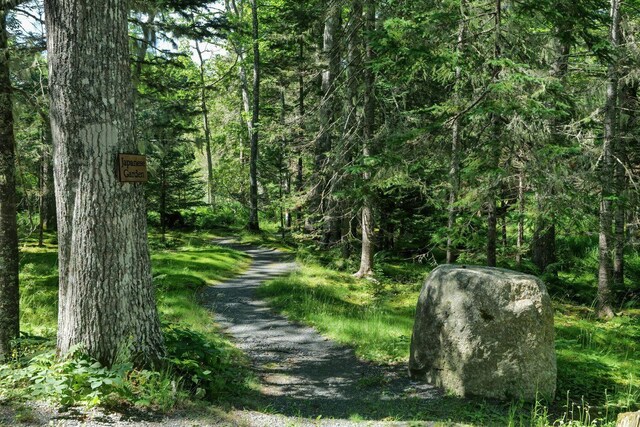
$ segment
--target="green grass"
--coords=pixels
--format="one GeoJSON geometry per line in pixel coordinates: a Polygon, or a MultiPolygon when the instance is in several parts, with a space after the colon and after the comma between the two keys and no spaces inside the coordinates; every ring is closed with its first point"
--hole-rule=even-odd
{"type": "MultiPolygon", "coordinates": [[[[167,234],[167,242],[163,245],[156,234],[150,235],[153,280],[157,290],[158,306],[162,321],[181,324],[199,332],[208,333],[214,331],[210,312],[198,304],[198,295],[202,287],[212,285],[238,274],[248,267],[250,260],[244,253],[228,248],[209,244],[217,235],[204,233],[176,233],[172,232],[167,234]]],[[[21,330],[38,336],[54,336],[57,328],[57,293],[58,289],[57,260],[57,246],[49,241],[41,248],[32,241],[27,241],[21,248],[21,266],[20,275],[21,297],[21,330]]]]}
{"type": "Polygon", "coordinates": [[[125,366],[117,366],[110,372],[87,363],[82,355],[66,361],[57,361],[53,353],[57,324],[57,249],[54,236],[49,236],[44,247],[38,247],[34,239],[24,239],[21,249],[21,329],[25,336],[20,342],[20,351],[13,365],[0,365],[0,401],[3,397],[18,401],[50,397],[61,404],[70,401],[91,404],[132,404],[167,409],[203,399],[209,401],[241,396],[252,391],[255,385],[245,357],[217,330],[211,313],[199,303],[200,292],[204,288],[241,273],[250,263],[250,258],[242,252],[210,244],[217,235],[206,233],[169,233],[163,243],[155,233],[150,236],[153,281],[157,291],[158,307],[170,355],[168,367],[159,372],[131,370],[125,366]],[[115,399],[106,393],[96,394],[93,385],[106,383],[117,391],[115,399]],[[33,380],[39,376],[38,370],[53,378],[39,383],[47,387],[36,387],[33,380]],[[59,387],[55,381],[64,381],[64,387],[59,387]],[[93,381],[91,388],[83,385],[88,381],[93,381]],[[12,390],[1,390],[8,385],[12,390]],[[57,396],[46,396],[51,391],[57,396]]]}
{"type": "Polygon", "coordinates": [[[411,300],[417,295],[414,285],[403,291],[386,285],[365,280],[358,280],[347,274],[329,270],[317,265],[303,265],[299,271],[285,277],[272,280],[258,290],[259,295],[270,300],[273,305],[294,320],[303,321],[314,326],[323,333],[339,342],[353,344],[358,356],[364,359],[379,362],[405,361],[408,350],[416,304],[411,300]]]}
{"type": "MultiPolygon", "coordinates": [[[[268,282],[258,290],[276,308],[291,318],[314,326],[325,335],[341,343],[352,346],[361,359],[383,364],[407,361],[417,299],[426,268],[422,266],[394,261],[381,263],[377,268],[382,278],[380,282],[354,279],[351,275],[307,261],[298,272],[268,282]]],[[[557,419],[612,419],[614,413],[638,408],[640,401],[640,310],[626,309],[612,321],[603,322],[596,319],[593,309],[589,307],[555,302],[556,345],[558,362],[558,377],[557,398],[548,408],[519,406],[512,416],[518,418],[524,413],[527,422],[542,425],[557,419]],[[590,410],[585,416],[585,404],[590,410]]],[[[465,417],[454,416],[456,420],[478,423],[497,422],[495,417],[510,417],[503,407],[487,404],[478,414],[480,404],[452,398],[430,409],[443,419],[451,418],[453,414],[468,413],[465,417]]]]}
{"type": "MultiPolygon", "coordinates": [[[[213,237],[188,235],[182,237],[182,242],[171,249],[155,249],[152,253],[152,265],[154,280],[157,290],[158,306],[162,321],[181,324],[210,336],[217,335],[210,312],[201,306],[198,302],[198,295],[203,287],[212,285],[241,273],[250,264],[250,258],[243,253],[232,249],[208,244],[213,237]]],[[[172,235],[172,243],[179,237],[172,235]]]]}

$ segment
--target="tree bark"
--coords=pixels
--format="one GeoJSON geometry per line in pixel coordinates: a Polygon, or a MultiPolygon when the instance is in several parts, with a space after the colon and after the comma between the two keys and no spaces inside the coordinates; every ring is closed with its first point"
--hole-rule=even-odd
{"type": "Polygon", "coordinates": [[[203,122],[203,127],[205,139],[205,151],[207,166],[207,199],[209,206],[213,208],[214,204],[214,184],[212,158],[211,141],[211,133],[209,124],[208,109],[206,99],[205,68],[205,61],[204,61],[198,40],[195,40],[196,51],[199,59],[199,70],[201,106],[203,122]]]}
{"type": "Polygon", "coordinates": [[[253,53],[253,102],[251,126],[250,167],[250,211],[248,229],[254,231],[259,231],[258,204],[258,193],[257,170],[259,131],[257,126],[259,121],[260,72],[260,60],[258,22],[257,0],[252,0],[252,31],[253,53]]]}
{"type": "Polygon", "coordinates": [[[615,153],[616,158],[615,162],[615,181],[616,191],[619,196],[616,201],[614,219],[614,234],[615,242],[613,268],[613,282],[615,287],[619,289],[624,288],[624,253],[627,242],[627,235],[625,228],[629,207],[627,190],[628,184],[624,163],[628,162],[626,146],[624,137],[635,130],[637,118],[637,113],[638,103],[637,96],[638,86],[634,83],[624,83],[620,89],[620,110],[619,121],[620,125],[619,136],[616,142],[615,153]]]}
{"type": "Polygon", "coordinates": [[[332,128],[335,116],[335,78],[338,72],[340,57],[337,52],[337,36],[340,23],[341,13],[340,5],[335,1],[330,1],[327,7],[327,14],[324,24],[322,57],[324,64],[321,87],[322,98],[319,110],[320,132],[317,140],[315,150],[315,186],[312,197],[312,208],[322,215],[323,237],[323,243],[328,244],[334,243],[339,232],[335,228],[340,226],[335,217],[337,204],[333,197],[329,175],[329,156],[333,143],[332,128]]]}
{"type": "Polygon", "coordinates": [[[9,8],[4,4],[0,10],[0,273],[0,361],[11,352],[10,341],[19,336],[19,284],[18,280],[19,266],[18,238],[16,212],[15,141],[13,125],[13,111],[10,74],[9,70],[8,37],[6,27],[6,16],[9,8]]]}
{"type": "MultiPolygon", "coordinates": [[[[462,117],[457,115],[454,120],[452,127],[452,138],[449,177],[449,184],[450,188],[449,192],[447,234],[447,243],[446,262],[450,264],[454,263],[457,257],[453,245],[453,238],[457,211],[455,205],[457,201],[460,188],[460,166],[461,148],[460,143],[461,123],[462,117]]],[[[461,0],[460,5],[460,18],[456,48],[457,57],[459,62],[464,50],[464,42],[467,23],[465,14],[466,4],[466,0],[461,0]]],[[[455,101],[460,101],[459,88],[462,76],[462,69],[458,64],[455,69],[454,92],[454,97],[455,101]]]]}
{"type": "MultiPolygon", "coordinates": [[[[281,111],[280,123],[283,131],[282,136],[282,151],[280,160],[281,178],[281,190],[284,196],[289,198],[291,191],[291,166],[289,156],[289,147],[285,132],[286,124],[286,116],[287,108],[286,104],[285,87],[283,83],[280,91],[281,111]]],[[[284,206],[281,208],[283,211],[283,219],[282,223],[283,235],[283,239],[286,230],[290,230],[291,226],[291,214],[289,208],[284,206]]],[[[281,203],[284,203],[284,198],[281,196],[281,203]]]]}
{"type": "Polygon", "coordinates": [[[520,170],[518,177],[518,221],[517,244],[516,263],[521,266],[522,260],[523,249],[524,241],[524,225],[525,203],[525,186],[524,181],[525,179],[524,170],[520,170]]]}
{"type": "Polygon", "coordinates": [[[555,251],[555,243],[556,237],[554,221],[548,218],[545,211],[547,204],[544,202],[543,197],[540,193],[536,193],[536,200],[538,213],[537,216],[532,241],[532,246],[531,253],[532,261],[538,268],[540,272],[544,272],[550,264],[556,262],[555,251]]]}
{"type": "Polygon", "coordinates": [[[63,355],[78,344],[89,354],[107,367],[118,361],[133,361],[136,365],[153,364],[164,356],[164,348],[152,282],[146,230],[146,211],[142,184],[118,183],[115,171],[117,153],[135,153],[133,101],[128,38],[129,3],[124,0],[113,0],[98,3],[85,0],[46,0],[45,4],[50,84],[52,133],[54,145],[54,174],[56,187],[59,234],[59,273],[60,279],[58,329],[58,352],[63,355]]]}
{"type": "MultiPolygon", "coordinates": [[[[375,76],[371,68],[374,57],[373,47],[371,41],[371,34],[375,30],[376,10],[375,0],[367,0],[365,4],[365,28],[367,35],[365,39],[365,54],[364,81],[365,85],[364,98],[364,127],[362,155],[365,160],[371,155],[371,145],[374,137],[375,119],[375,76]]],[[[363,179],[365,188],[362,211],[362,236],[360,269],[355,276],[362,277],[373,275],[373,257],[374,247],[373,238],[374,222],[373,205],[370,191],[367,187],[371,179],[371,172],[365,168],[363,179]]]]}
{"type": "Polygon", "coordinates": [[[612,221],[611,200],[614,195],[611,183],[614,178],[614,152],[617,136],[616,130],[618,95],[618,70],[617,61],[620,33],[620,0],[611,0],[611,6],[610,43],[615,51],[611,62],[608,67],[606,96],[604,112],[604,137],[600,176],[601,186],[599,230],[599,261],[597,305],[598,315],[602,318],[610,318],[614,315],[612,307],[611,288],[612,266],[612,221]]]}
{"type": "MultiPolygon", "coordinates": [[[[554,188],[547,188],[546,183],[542,183],[536,194],[538,210],[531,246],[532,256],[532,260],[541,272],[545,272],[548,266],[556,262],[556,238],[555,219],[549,203],[544,199],[551,199],[555,194],[554,188]]],[[[567,33],[571,32],[571,28],[558,28],[557,31],[560,45],[559,48],[558,56],[552,67],[551,74],[563,82],[567,77],[569,69],[569,58],[571,51],[571,45],[567,40],[568,38],[567,33]]],[[[564,137],[559,129],[562,123],[559,119],[554,119],[551,124],[553,131],[553,138],[557,144],[561,144],[564,137]]]]}
{"type": "Polygon", "coordinates": [[[497,247],[497,209],[496,205],[495,194],[491,194],[488,204],[487,225],[488,229],[487,236],[487,265],[490,267],[495,267],[497,263],[496,251],[497,247]]]}
{"type": "MultiPolygon", "coordinates": [[[[494,268],[497,264],[496,248],[497,250],[497,197],[496,190],[499,186],[499,182],[490,182],[488,194],[487,225],[487,243],[486,247],[487,255],[487,265],[494,268]]],[[[502,54],[500,38],[501,33],[502,15],[502,4],[501,0],[495,0],[494,22],[495,26],[494,31],[494,57],[496,60],[501,58],[502,54]]],[[[494,141],[498,145],[500,140],[498,131],[499,121],[497,115],[493,114],[491,119],[493,129],[494,141]]],[[[500,158],[499,151],[497,146],[492,155],[492,170],[498,169],[500,158]]],[[[494,79],[497,79],[501,71],[500,66],[494,66],[493,71],[494,79]]]]}
{"type": "MultiPolygon", "coordinates": [[[[299,44],[298,59],[299,63],[298,76],[298,106],[300,133],[298,135],[301,143],[305,135],[305,118],[305,102],[304,79],[304,39],[302,33],[299,36],[299,44]]],[[[298,158],[296,164],[296,191],[301,194],[304,188],[303,175],[303,165],[302,148],[299,148],[298,158]]],[[[296,209],[297,213],[296,218],[297,226],[298,230],[302,229],[303,219],[303,212],[302,207],[300,204],[296,209]]]]}

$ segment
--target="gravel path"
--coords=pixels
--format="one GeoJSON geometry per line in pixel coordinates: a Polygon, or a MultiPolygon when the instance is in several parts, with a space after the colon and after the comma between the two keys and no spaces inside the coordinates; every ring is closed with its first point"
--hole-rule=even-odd
{"type": "MultiPolygon", "coordinates": [[[[358,360],[351,349],[337,344],[323,337],[312,328],[291,322],[270,310],[266,303],[255,296],[255,289],[264,282],[294,270],[296,266],[286,255],[278,251],[260,248],[233,246],[254,258],[251,267],[245,274],[217,286],[208,288],[204,296],[205,305],[214,311],[217,321],[251,359],[263,386],[262,393],[266,405],[275,413],[309,420],[317,420],[327,419],[328,425],[351,425],[350,419],[379,420],[399,417],[407,411],[416,411],[425,401],[438,397],[437,391],[431,386],[411,382],[406,373],[406,367],[380,367],[358,360]]],[[[232,244],[222,240],[219,244],[232,244]]]]}
{"type": "MultiPolygon", "coordinates": [[[[220,240],[215,243],[244,251],[252,257],[252,263],[248,271],[234,279],[206,289],[203,296],[204,305],[214,311],[217,321],[249,357],[262,385],[261,396],[257,405],[260,410],[234,410],[226,414],[214,408],[211,413],[194,416],[179,414],[163,419],[144,419],[104,413],[98,410],[78,413],[57,414],[53,408],[36,404],[29,405],[27,424],[58,426],[171,426],[180,427],[213,426],[362,426],[432,426],[430,422],[416,422],[406,423],[389,421],[400,418],[407,418],[407,414],[419,414],[427,402],[438,397],[438,392],[431,386],[410,382],[404,366],[393,367],[372,365],[358,360],[351,349],[328,340],[311,328],[291,322],[270,310],[266,303],[255,296],[255,289],[264,282],[292,271],[297,267],[288,256],[275,250],[235,245],[229,241],[220,240]]],[[[17,425],[14,411],[0,405],[0,427],[17,425]]]]}

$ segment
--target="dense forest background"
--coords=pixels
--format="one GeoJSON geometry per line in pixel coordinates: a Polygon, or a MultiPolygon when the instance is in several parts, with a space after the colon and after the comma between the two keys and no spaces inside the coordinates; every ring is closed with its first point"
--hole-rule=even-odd
{"type": "MultiPolygon", "coordinates": [[[[147,187],[150,224],[161,228],[245,225],[254,230],[274,223],[284,236],[302,232],[325,248],[339,248],[344,259],[362,259],[358,275],[372,275],[376,258],[398,256],[418,261],[475,263],[506,266],[542,275],[552,286],[579,276],[585,286],[584,301],[597,301],[601,315],[610,317],[616,305],[637,299],[636,264],[627,258],[638,244],[637,149],[637,5],[632,1],[470,1],[409,2],[364,0],[319,2],[250,1],[228,0],[223,3],[189,2],[134,2],[130,22],[133,80],[136,88],[137,138],[140,152],[149,156],[151,179],[147,187]]],[[[38,2],[25,2],[10,15],[11,75],[15,91],[19,208],[24,229],[55,228],[50,135],[48,128],[46,55],[42,35],[42,8],[38,2]]]]}
{"type": "MultiPolygon", "coordinates": [[[[70,234],[57,229],[54,175],[73,150],[54,157],[54,137],[60,102],[51,92],[68,90],[48,81],[67,72],[46,49],[44,7],[40,0],[1,2],[0,69],[0,177],[15,177],[20,254],[8,219],[14,219],[11,179],[0,179],[0,252],[8,273],[0,277],[0,323],[11,326],[0,332],[0,402],[52,398],[61,404],[129,404],[168,410],[191,400],[233,399],[256,391],[242,354],[221,334],[199,299],[205,288],[243,272],[251,262],[244,252],[215,244],[221,236],[294,252],[299,269],[262,285],[257,294],[291,319],[311,325],[333,340],[353,347],[358,358],[387,367],[407,361],[416,301],[426,274],[437,264],[454,263],[504,267],[538,275],[545,281],[554,303],[558,378],[556,400],[523,406],[450,399],[382,405],[369,415],[370,419],[433,420],[450,419],[487,425],[525,414],[519,425],[564,422],[587,426],[595,419],[612,426],[615,413],[638,408],[637,361],[640,297],[639,103],[638,0],[443,0],[428,2],[393,0],[223,0],[138,0],[112,3],[122,12],[121,40],[126,39],[126,10],[135,124],[135,152],[148,156],[149,182],[144,184],[151,256],[146,257],[147,239],[137,239],[143,256],[127,261],[143,267],[149,307],[157,305],[159,314],[152,322],[159,344],[157,357],[169,363],[162,373],[133,365],[61,348],[70,358],[60,358],[59,298],[66,284],[58,251],[70,234]]],[[[48,1],[56,31],[73,41],[62,2],[48,1]]],[[[97,260],[114,252],[103,232],[97,260]]],[[[83,70],[100,71],[85,52],[81,52],[83,70]]],[[[363,387],[385,387],[385,378],[365,378],[363,387]]],[[[118,189],[139,195],[140,185],[113,183],[118,189]]],[[[87,119],[79,111],[61,108],[72,119],[87,119]]],[[[117,104],[128,114],[130,100],[124,94],[117,104]]],[[[56,149],[76,142],[57,137],[56,149]]],[[[108,32],[104,18],[92,31],[108,32]]],[[[64,49],[57,49],[55,58],[69,59],[64,49]]],[[[92,280],[73,284],[92,289],[92,280]]],[[[126,64],[119,81],[129,81],[126,64]]],[[[108,52],[96,61],[114,61],[108,52]]],[[[93,101],[74,90],[81,102],[93,101]]],[[[61,63],[70,69],[81,61],[61,63]]]]}

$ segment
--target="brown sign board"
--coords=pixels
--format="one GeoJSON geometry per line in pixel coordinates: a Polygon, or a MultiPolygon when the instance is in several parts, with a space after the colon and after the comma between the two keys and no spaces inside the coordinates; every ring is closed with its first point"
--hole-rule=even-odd
{"type": "Polygon", "coordinates": [[[146,182],[148,181],[146,156],[127,154],[118,154],[118,177],[120,182],[146,182]]]}

